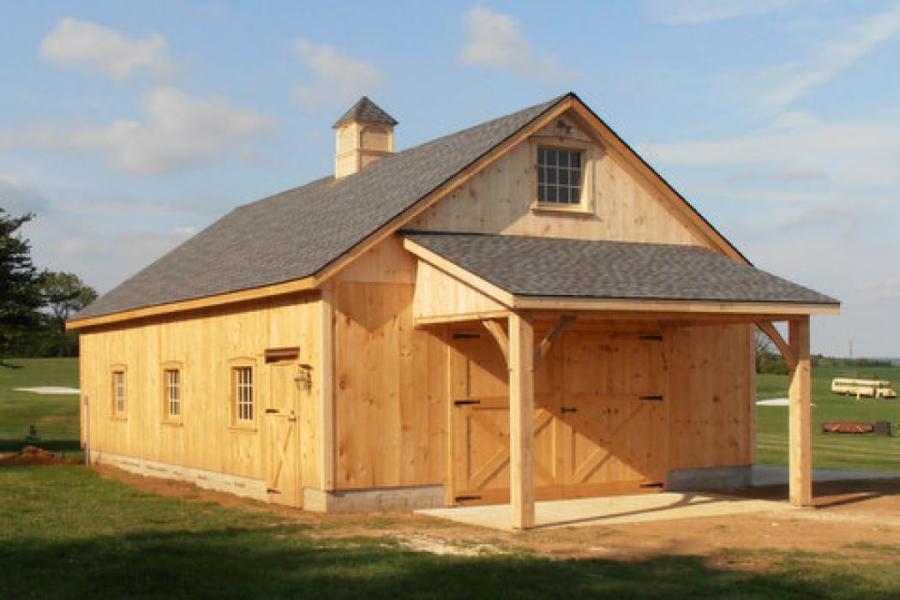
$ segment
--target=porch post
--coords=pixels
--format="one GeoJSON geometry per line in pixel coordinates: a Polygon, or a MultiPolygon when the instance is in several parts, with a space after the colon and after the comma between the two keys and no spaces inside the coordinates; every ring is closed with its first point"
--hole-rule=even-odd
{"type": "Polygon", "coordinates": [[[518,529],[525,529],[533,527],[535,523],[535,493],[533,467],[534,354],[533,327],[530,317],[512,312],[509,316],[509,385],[510,407],[510,494],[512,514],[512,527],[518,529]]]}
{"type": "Polygon", "coordinates": [[[808,506],[812,504],[812,454],[811,389],[809,316],[789,321],[789,343],[797,363],[790,371],[789,402],[789,494],[791,503],[798,506],[808,506]]]}

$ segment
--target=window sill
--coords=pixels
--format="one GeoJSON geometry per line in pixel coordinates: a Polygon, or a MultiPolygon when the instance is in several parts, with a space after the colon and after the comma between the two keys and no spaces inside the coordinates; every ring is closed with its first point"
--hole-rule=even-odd
{"type": "Polygon", "coordinates": [[[228,431],[235,433],[257,433],[257,428],[255,424],[241,425],[237,425],[233,424],[228,427],[228,431]]]}
{"type": "Polygon", "coordinates": [[[179,420],[178,421],[174,420],[164,420],[160,423],[163,425],[171,427],[175,427],[179,428],[183,427],[183,422],[179,420]]]}
{"type": "Polygon", "coordinates": [[[533,202],[530,208],[530,212],[537,213],[565,214],[577,216],[593,216],[593,211],[583,204],[564,204],[544,202],[533,202]]]}
{"type": "Polygon", "coordinates": [[[111,419],[115,421],[120,421],[124,422],[128,420],[126,416],[117,415],[113,415],[112,414],[111,419]]]}

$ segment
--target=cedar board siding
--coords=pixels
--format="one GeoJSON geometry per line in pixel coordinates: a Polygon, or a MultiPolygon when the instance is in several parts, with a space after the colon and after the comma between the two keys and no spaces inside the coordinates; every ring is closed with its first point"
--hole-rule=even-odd
{"type": "MultiPolygon", "coordinates": [[[[467,327],[487,335],[478,324],[414,328],[413,313],[416,260],[402,250],[401,243],[395,236],[380,244],[337,278],[335,296],[335,489],[344,489],[441,484],[448,484],[449,419],[451,400],[449,328],[467,327]]],[[[752,325],[663,328],[665,344],[666,409],[669,413],[667,469],[749,465],[752,461],[751,419],[753,390],[749,340],[752,333],[752,325]]],[[[646,328],[646,324],[603,323],[596,325],[579,325],[574,329],[619,330],[646,328]]],[[[547,371],[538,371],[537,389],[561,389],[561,382],[545,381],[547,371]]],[[[506,382],[498,379],[496,386],[505,394],[506,382]]],[[[546,332],[540,327],[535,335],[541,336],[546,332]]]]}
{"type": "Polygon", "coordinates": [[[90,442],[92,450],[261,480],[266,478],[266,462],[273,450],[266,434],[267,380],[268,370],[263,355],[266,348],[300,346],[297,362],[312,364],[313,389],[300,395],[301,480],[306,487],[319,487],[319,404],[321,363],[321,304],[316,293],[255,302],[236,306],[82,331],[81,336],[81,374],[82,396],[90,399],[90,442]],[[231,427],[229,360],[250,358],[255,366],[254,383],[256,430],[245,430],[231,427]],[[163,364],[174,360],[182,364],[182,419],[179,425],[163,423],[163,364]],[[127,367],[127,419],[112,417],[110,370],[115,363],[127,367]]]}
{"type": "MultiPolygon", "coordinates": [[[[704,245],[679,218],[662,191],[613,149],[594,142],[586,151],[587,160],[586,175],[593,179],[592,194],[587,203],[588,214],[577,214],[529,209],[536,198],[536,181],[533,150],[535,144],[554,144],[558,136],[544,135],[519,144],[483,171],[412,221],[406,228],[412,230],[502,234],[599,240],[704,245]]],[[[564,137],[580,142],[592,141],[587,135],[573,127],[572,134],[564,137]]]]}

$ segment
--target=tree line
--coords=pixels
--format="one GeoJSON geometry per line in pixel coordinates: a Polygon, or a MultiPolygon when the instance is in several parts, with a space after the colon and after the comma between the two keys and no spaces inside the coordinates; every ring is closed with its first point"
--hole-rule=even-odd
{"type": "Polygon", "coordinates": [[[78,334],[65,331],[65,324],[69,317],[95,300],[98,293],[73,273],[40,270],[32,262],[30,242],[21,235],[21,227],[35,217],[30,212],[16,217],[0,207],[0,357],[76,356],[78,352],[78,334]]]}
{"type": "MultiPolygon", "coordinates": [[[[768,337],[760,331],[756,331],[756,369],[759,374],[788,374],[788,368],[782,356],[768,337]]],[[[828,357],[821,354],[811,354],[810,359],[811,367],[844,367],[850,369],[892,367],[892,361],[885,359],[828,357]]]]}

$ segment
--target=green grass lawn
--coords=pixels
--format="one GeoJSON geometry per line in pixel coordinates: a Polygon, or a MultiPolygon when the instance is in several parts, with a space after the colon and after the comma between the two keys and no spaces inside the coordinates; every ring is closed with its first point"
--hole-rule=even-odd
{"type": "Polygon", "coordinates": [[[466,557],[443,556],[409,551],[379,529],[349,537],[334,535],[339,524],[301,521],[252,504],[226,507],[191,498],[169,498],[147,493],[113,480],[103,479],[94,471],[81,466],[0,467],[0,598],[272,598],[295,597],[326,598],[717,598],[770,599],[793,598],[887,598],[900,596],[900,548],[879,549],[866,560],[849,561],[838,552],[817,554],[725,550],[711,561],[704,557],[663,554],[621,561],[605,559],[556,560],[508,547],[509,553],[466,557]]]}
{"type": "MultiPolygon", "coordinates": [[[[900,400],[855,399],[834,395],[829,391],[832,378],[845,375],[871,377],[891,380],[896,388],[900,387],[900,367],[884,368],[867,368],[855,373],[842,368],[821,367],[813,369],[812,393],[813,401],[813,450],[814,466],[818,468],[891,472],[900,472],[900,400]],[[888,421],[894,424],[895,437],[877,437],[873,435],[821,434],[822,421],[888,421]]],[[[759,464],[784,465],[787,461],[787,407],[757,406],[758,420],[757,457],[759,464]]],[[[760,398],[787,397],[787,375],[758,375],[758,393],[760,398]]]]}
{"type": "Polygon", "coordinates": [[[0,366],[0,452],[17,451],[24,443],[30,425],[34,425],[40,438],[39,445],[47,449],[73,454],[79,452],[79,420],[77,395],[40,395],[12,390],[17,387],[52,386],[78,387],[78,361],[73,358],[54,359],[6,359],[0,366]]]}
{"type": "MultiPolygon", "coordinates": [[[[622,561],[603,559],[555,560],[510,547],[507,554],[472,557],[449,557],[409,551],[382,531],[384,519],[373,520],[372,533],[347,537],[334,533],[340,525],[297,520],[253,504],[227,507],[202,501],[198,497],[166,498],[99,476],[97,472],[80,466],[0,468],[0,598],[83,598],[87,597],[184,598],[194,597],[273,598],[287,597],[370,598],[418,597],[425,598],[609,597],[614,598],[900,598],[900,547],[878,547],[867,561],[850,561],[837,549],[814,554],[723,549],[716,557],[660,555],[622,561]]],[[[74,450],[78,444],[77,396],[42,396],[11,391],[12,387],[42,385],[78,385],[75,360],[11,360],[19,369],[0,368],[0,451],[19,448],[30,424],[35,424],[46,448],[74,450]]],[[[816,436],[816,466],[880,470],[899,469],[897,439],[816,436]]],[[[816,418],[898,419],[898,404],[872,401],[859,402],[830,396],[826,389],[831,373],[819,371],[815,383],[816,418]]],[[[784,462],[786,409],[760,407],[760,458],[769,463],[784,462]]],[[[760,393],[770,396],[784,395],[785,377],[760,377],[760,393]]]]}

